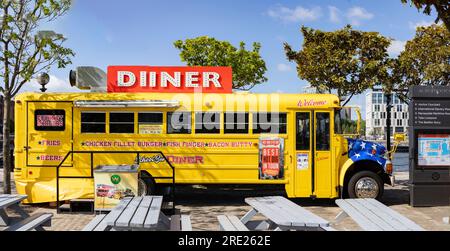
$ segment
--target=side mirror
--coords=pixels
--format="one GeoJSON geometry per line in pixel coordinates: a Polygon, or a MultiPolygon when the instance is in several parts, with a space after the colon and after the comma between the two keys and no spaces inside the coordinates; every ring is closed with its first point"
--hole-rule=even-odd
{"type": "Polygon", "coordinates": [[[405,134],[403,133],[394,133],[394,141],[398,142],[405,141],[405,134]]]}

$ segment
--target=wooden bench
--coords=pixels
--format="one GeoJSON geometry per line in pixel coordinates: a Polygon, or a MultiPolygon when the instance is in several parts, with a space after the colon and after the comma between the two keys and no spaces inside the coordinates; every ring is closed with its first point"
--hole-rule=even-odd
{"type": "Polygon", "coordinates": [[[220,215],[216,218],[218,218],[220,229],[222,231],[249,231],[249,230],[245,225],[245,224],[240,221],[238,217],[234,216],[222,215],[220,215]]]}
{"type": "Polygon", "coordinates": [[[29,217],[18,222],[3,231],[30,231],[34,229],[38,231],[44,231],[46,230],[42,227],[45,226],[51,226],[51,219],[53,215],[52,213],[38,213],[29,217]]]}
{"type": "Polygon", "coordinates": [[[82,231],[107,231],[111,230],[111,227],[108,226],[104,220],[106,216],[106,214],[99,214],[82,229],[82,231]]]}
{"type": "Polygon", "coordinates": [[[190,217],[189,215],[173,215],[171,216],[170,225],[170,231],[192,231],[192,227],[190,217]]]}
{"type": "Polygon", "coordinates": [[[341,221],[346,217],[349,216],[365,231],[423,231],[426,230],[409,219],[374,199],[339,199],[335,202],[343,211],[336,216],[335,225],[341,221]]]}

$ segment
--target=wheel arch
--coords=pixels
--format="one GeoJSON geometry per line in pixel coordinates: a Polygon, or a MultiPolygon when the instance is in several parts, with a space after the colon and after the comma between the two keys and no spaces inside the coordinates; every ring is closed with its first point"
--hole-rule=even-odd
{"type": "Polygon", "coordinates": [[[349,158],[344,164],[340,172],[340,176],[339,185],[341,189],[341,197],[345,193],[347,185],[351,177],[356,173],[360,171],[371,171],[379,175],[381,179],[384,183],[390,183],[390,179],[386,174],[383,167],[378,163],[372,160],[367,159],[363,159],[356,162],[354,162],[349,158]]]}

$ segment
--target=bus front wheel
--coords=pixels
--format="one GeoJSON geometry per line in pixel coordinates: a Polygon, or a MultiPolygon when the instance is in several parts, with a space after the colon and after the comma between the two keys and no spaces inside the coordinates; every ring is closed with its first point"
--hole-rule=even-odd
{"type": "Polygon", "coordinates": [[[384,191],[384,184],[380,176],[373,172],[369,171],[361,171],[354,174],[351,178],[347,186],[349,198],[373,198],[378,200],[381,198],[384,191]]]}
{"type": "Polygon", "coordinates": [[[146,195],[151,195],[155,194],[155,184],[152,178],[148,177],[140,177],[138,180],[138,194],[139,196],[146,195]]]}

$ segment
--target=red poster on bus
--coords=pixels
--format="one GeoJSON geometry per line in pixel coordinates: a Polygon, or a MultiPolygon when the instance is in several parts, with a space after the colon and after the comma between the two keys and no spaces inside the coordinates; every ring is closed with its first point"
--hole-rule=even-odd
{"type": "Polygon", "coordinates": [[[282,138],[260,138],[260,179],[279,179],[283,177],[283,151],[284,143],[282,138]]]}
{"type": "Polygon", "coordinates": [[[232,93],[232,67],[189,67],[167,66],[109,66],[107,76],[107,92],[148,92],[171,93],[191,93],[195,92],[212,93],[232,93]]]}

